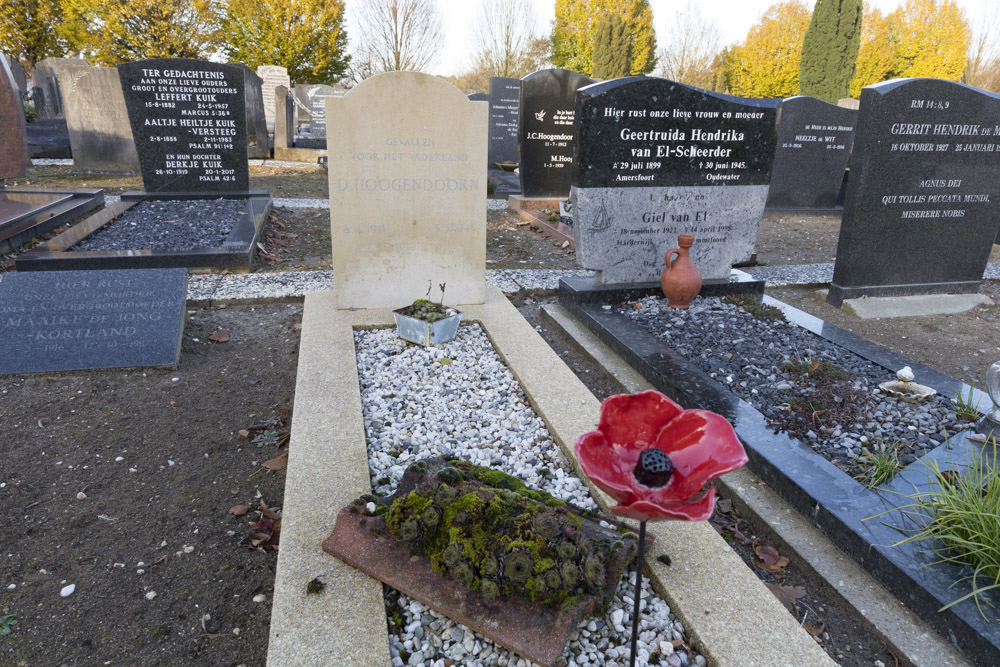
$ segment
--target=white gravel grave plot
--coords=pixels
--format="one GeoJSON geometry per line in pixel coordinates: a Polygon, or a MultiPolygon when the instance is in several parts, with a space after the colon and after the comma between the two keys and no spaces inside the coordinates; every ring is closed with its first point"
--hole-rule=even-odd
{"type": "MultiPolygon", "coordinates": [[[[404,343],[392,328],[355,332],[359,376],[373,490],[381,494],[392,494],[407,467],[417,460],[451,454],[473,463],[490,466],[523,479],[529,487],[542,489],[561,499],[592,510],[597,507],[584,483],[575,475],[525,395],[479,325],[462,325],[455,339],[430,349],[404,343]]],[[[388,614],[397,611],[402,618],[401,636],[389,636],[393,664],[443,667],[445,659],[469,666],[527,666],[528,661],[407,596],[394,591],[387,596],[388,614]]],[[[630,567],[621,581],[607,613],[601,618],[585,618],[571,636],[568,647],[557,664],[570,666],[628,664],[635,570],[630,567]]],[[[637,664],[646,666],[652,653],[659,653],[662,664],[680,667],[705,664],[705,657],[674,648],[674,641],[687,643],[681,626],[664,601],[651,590],[644,577],[637,664]]]]}

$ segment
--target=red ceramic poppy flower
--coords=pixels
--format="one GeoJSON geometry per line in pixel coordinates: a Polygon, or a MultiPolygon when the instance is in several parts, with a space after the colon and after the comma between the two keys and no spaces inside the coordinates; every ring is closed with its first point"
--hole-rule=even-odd
{"type": "Polygon", "coordinates": [[[739,468],[747,462],[747,456],[730,423],[718,414],[703,410],[685,410],[658,391],[646,391],[635,394],[610,396],[602,404],[598,430],[583,434],[575,445],[576,453],[586,475],[620,504],[611,508],[613,514],[642,521],[671,519],[704,520],[710,516],[714,508],[714,488],[702,488],[709,480],[739,468]]]}

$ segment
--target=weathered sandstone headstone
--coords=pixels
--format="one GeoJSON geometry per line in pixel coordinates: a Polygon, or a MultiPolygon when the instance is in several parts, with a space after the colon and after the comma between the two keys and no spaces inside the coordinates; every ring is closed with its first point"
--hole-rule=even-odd
{"type": "Polygon", "coordinates": [[[410,72],[392,72],[366,79],[343,97],[326,97],[327,113],[331,223],[337,308],[398,308],[426,295],[428,285],[446,284],[445,302],[452,305],[483,303],[485,298],[486,188],[487,104],[469,101],[461,91],[439,77],[410,72]]]}

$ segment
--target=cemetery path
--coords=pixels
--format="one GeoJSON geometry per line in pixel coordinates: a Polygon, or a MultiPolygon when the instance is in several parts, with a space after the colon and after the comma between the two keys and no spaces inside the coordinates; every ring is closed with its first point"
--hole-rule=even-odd
{"type": "Polygon", "coordinates": [[[268,548],[267,532],[283,501],[284,471],[269,471],[260,465],[282,454],[294,395],[301,303],[189,310],[178,369],[108,370],[0,378],[0,401],[7,419],[3,469],[0,473],[0,516],[5,517],[0,616],[12,615],[18,623],[0,646],[1,664],[165,664],[265,664],[276,551],[268,548]],[[66,598],[60,595],[70,585],[76,587],[66,598]]]}

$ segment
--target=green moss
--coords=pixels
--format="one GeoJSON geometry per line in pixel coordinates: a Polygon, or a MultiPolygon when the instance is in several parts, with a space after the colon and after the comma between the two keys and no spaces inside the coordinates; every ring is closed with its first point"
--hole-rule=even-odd
{"type": "Polygon", "coordinates": [[[325,585],[319,578],[315,578],[308,582],[306,589],[306,593],[309,595],[316,595],[322,593],[325,587],[325,585]]]}
{"type": "Polygon", "coordinates": [[[425,473],[416,481],[416,489],[394,500],[384,513],[387,530],[408,542],[411,552],[426,555],[436,573],[451,577],[470,590],[479,591],[488,602],[508,595],[539,604],[560,605],[568,598],[586,593],[604,596],[604,559],[617,542],[613,535],[593,545],[582,529],[581,519],[565,504],[544,492],[528,489],[523,482],[502,472],[452,459],[448,465],[430,476],[425,473]],[[589,563],[590,577],[585,576],[585,562],[589,563]]]}
{"type": "Polygon", "coordinates": [[[786,319],[782,311],[777,307],[761,304],[759,300],[749,295],[731,295],[723,298],[724,302],[729,304],[738,306],[755,318],[761,320],[781,321],[786,319]]]}

